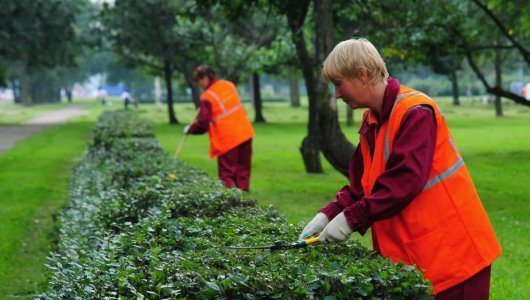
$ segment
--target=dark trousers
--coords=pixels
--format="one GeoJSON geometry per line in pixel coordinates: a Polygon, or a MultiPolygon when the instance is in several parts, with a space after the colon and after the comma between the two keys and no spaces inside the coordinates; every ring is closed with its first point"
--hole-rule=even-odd
{"type": "Polygon", "coordinates": [[[250,139],[231,150],[218,157],[218,172],[220,180],[229,188],[236,187],[245,191],[249,191],[250,174],[251,168],[252,144],[252,139],[250,139]]]}
{"type": "Polygon", "coordinates": [[[491,265],[490,265],[468,279],[448,289],[444,290],[436,295],[435,300],[485,300],[489,299],[490,278],[491,272],[491,265]]]}

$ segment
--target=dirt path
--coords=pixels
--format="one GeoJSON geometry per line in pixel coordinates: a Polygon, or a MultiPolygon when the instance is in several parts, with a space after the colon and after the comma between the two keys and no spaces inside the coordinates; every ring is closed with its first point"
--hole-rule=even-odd
{"type": "Polygon", "coordinates": [[[53,112],[45,113],[26,122],[20,125],[12,125],[0,126],[0,153],[5,151],[11,148],[19,141],[33,134],[44,130],[54,125],[64,123],[72,118],[87,114],[88,112],[80,107],[76,106],[64,108],[53,112]]]}

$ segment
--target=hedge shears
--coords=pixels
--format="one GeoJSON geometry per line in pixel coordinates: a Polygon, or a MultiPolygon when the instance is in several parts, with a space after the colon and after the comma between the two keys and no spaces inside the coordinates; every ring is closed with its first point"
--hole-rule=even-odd
{"type": "Polygon", "coordinates": [[[273,251],[282,250],[301,248],[307,247],[308,246],[319,242],[319,237],[311,237],[294,243],[289,243],[282,241],[276,241],[273,245],[263,246],[226,246],[227,249],[243,250],[254,249],[260,249],[273,251]]]}

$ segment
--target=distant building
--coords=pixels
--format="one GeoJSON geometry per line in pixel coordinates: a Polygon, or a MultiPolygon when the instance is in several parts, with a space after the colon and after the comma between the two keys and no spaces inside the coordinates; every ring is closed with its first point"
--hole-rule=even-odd
{"type": "Polygon", "coordinates": [[[103,85],[99,88],[105,90],[108,96],[113,96],[117,97],[121,96],[125,89],[123,85],[114,85],[116,86],[108,85],[103,85]]]}

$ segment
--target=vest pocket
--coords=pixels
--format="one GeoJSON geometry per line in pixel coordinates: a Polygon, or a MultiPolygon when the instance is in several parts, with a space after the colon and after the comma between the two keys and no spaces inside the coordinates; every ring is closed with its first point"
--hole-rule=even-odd
{"type": "Polygon", "coordinates": [[[432,282],[433,286],[445,282],[453,280],[462,272],[460,267],[455,259],[444,232],[440,229],[436,229],[428,233],[405,244],[405,248],[412,263],[416,265],[426,278],[432,282]]]}

